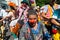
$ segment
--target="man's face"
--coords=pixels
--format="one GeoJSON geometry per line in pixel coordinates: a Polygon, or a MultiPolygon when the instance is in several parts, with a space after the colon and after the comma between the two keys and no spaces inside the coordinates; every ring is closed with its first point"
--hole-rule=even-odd
{"type": "Polygon", "coordinates": [[[29,15],[28,19],[28,23],[29,22],[31,26],[35,26],[37,22],[37,16],[35,15],[29,15]]]}

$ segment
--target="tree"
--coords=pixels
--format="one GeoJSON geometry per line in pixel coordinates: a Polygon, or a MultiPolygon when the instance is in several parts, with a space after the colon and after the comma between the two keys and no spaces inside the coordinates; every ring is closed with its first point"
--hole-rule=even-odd
{"type": "MultiPolygon", "coordinates": [[[[36,1],[36,5],[41,7],[42,6],[46,4],[49,4],[51,0],[34,0],[36,1]]],[[[60,0],[56,0],[57,3],[60,4],[60,0]]]]}

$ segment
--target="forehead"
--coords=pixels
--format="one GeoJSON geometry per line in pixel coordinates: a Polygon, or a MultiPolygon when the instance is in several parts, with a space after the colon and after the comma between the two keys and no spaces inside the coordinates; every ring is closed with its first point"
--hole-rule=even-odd
{"type": "Polygon", "coordinates": [[[37,18],[37,16],[35,15],[29,15],[29,18],[37,18]]]}

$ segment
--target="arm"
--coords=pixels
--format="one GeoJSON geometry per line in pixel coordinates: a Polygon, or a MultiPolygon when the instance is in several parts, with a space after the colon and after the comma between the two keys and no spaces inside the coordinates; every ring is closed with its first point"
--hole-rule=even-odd
{"type": "Polygon", "coordinates": [[[60,23],[54,19],[52,17],[51,21],[52,23],[58,26],[60,26],[60,23]]]}
{"type": "Polygon", "coordinates": [[[1,19],[0,22],[11,16],[11,11],[10,13],[1,19]]]}
{"type": "Polygon", "coordinates": [[[46,19],[51,19],[49,18],[45,15],[47,13],[42,12],[42,17],[46,19]]]}
{"type": "Polygon", "coordinates": [[[19,11],[19,19],[21,19],[21,16],[23,12],[23,9],[20,8],[19,11]]]}
{"type": "Polygon", "coordinates": [[[5,17],[3,17],[0,21],[1,22],[5,19],[9,17],[7,16],[5,17]]]}

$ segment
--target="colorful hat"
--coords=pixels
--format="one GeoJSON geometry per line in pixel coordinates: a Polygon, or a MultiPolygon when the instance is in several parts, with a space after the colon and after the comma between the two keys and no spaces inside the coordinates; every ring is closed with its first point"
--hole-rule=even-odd
{"type": "Polygon", "coordinates": [[[13,2],[9,2],[8,5],[13,7],[17,5],[13,2]]]}

